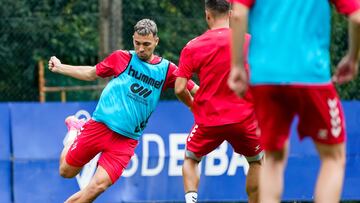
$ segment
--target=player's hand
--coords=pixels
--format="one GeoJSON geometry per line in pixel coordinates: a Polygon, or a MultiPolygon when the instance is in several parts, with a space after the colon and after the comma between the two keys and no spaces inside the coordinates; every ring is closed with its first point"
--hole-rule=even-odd
{"type": "Polygon", "coordinates": [[[48,63],[48,67],[50,71],[55,72],[57,72],[58,69],[61,64],[61,61],[57,58],[54,56],[52,56],[49,61],[48,63]]]}
{"type": "Polygon", "coordinates": [[[345,55],[347,56],[344,56],[337,66],[335,73],[332,78],[332,81],[337,83],[340,84],[346,83],[352,80],[357,76],[358,72],[358,65],[359,65],[357,60],[350,57],[350,55],[345,55]]]}
{"type": "Polygon", "coordinates": [[[242,67],[232,66],[228,80],[228,85],[232,91],[233,90],[238,96],[242,97],[244,96],[247,89],[248,83],[248,79],[247,74],[244,68],[242,67]]]}

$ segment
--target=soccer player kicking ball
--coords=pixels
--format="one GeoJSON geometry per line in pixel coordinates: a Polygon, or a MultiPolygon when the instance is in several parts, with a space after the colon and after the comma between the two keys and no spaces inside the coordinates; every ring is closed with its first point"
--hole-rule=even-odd
{"type": "MultiPolygon", "coordinates": [[[[49,69],[53,72],[73,77],[82,80],[94,80],[98,77],[114,77],[104,89],[91,119],[83,125],[82,121],[72,117],[66,118],[66,123],[69,129],[69,135],[60,158],[60,175],[66,178],[71,178],[76,176],[85,164],[101,151],[97,169],[91,181],[85,188],[68,198],[65,202],[91,202],[109,187],[117,181],[128,164],[132,156],[150,116],[158,103],[162,90],[173,86],[176,78],[174,72],[177,68],[174,64],[163,58],[156,56],[153,52],[159,41],[157,34],[157,27],[154,21],[147,19],[142,19],[134,27],[133,43],[135,51],[128,51],[120,50],[116,51],[95,66],[75,66],[62,64],[56,57],[51,57],[49,61],[49,69]]],[[[191,81],[186,84],[188,90],[195,94],[197,89],[196,85],[191,81]]]]}
{"type": "MultiPolygon", "coordinates": [[[[231,32],[229,26],[230,4],[225,0],[205,0],[205,6],[206,20],[210,29],[200,36],[190,41],[183,49],[181,53],[175,88],[175,92],[179,99],[187,105],[191,107],[195,118],[195,124],[187,139],[185,159],[183,165],[183,175],[186,203],[193,203],[197,201],[197,193],[199,181],[198,165],[202,157],[206,155],[215,149],[225,140],[229,142],[236,152],[245,156],[250,166],[246,180],[246,191],[248,195],[249,202],[253,203],[258,202],[258,184],[259,174],[263,152],[260,145],[258,125],[255,116],[250,92],[246,93],[243,99],[239,98],[227,85],[227,80],[229,76],[231,60],[230,45],[230,36],[231,32]],[[199,89],[195,95],[194,100],[186,87],[188,82],[194,72],[197,72],[201,84],[199,89]]],[[[249,43],[250,36],[246,36],[246,42],[249,43]]],[[[244,49],[244,55],[246,55],[248,44],[244,49]]]]}
{"type": "Polygon", "coordinates": [[[246,33],[249,24],[249,32],[252,36],[249,58],[251,69],[250,79],[251,89],[254,96],[255,110],[262,133],[261,140],[266,153],[266,160],[261,172],[260,187],[260,201],[268,203],[280,202],[284,186],[284,173],[288,152],[290,126],[295,116],[299,118],[297,129],[301,139],[308,136],[313,140],[321,160],[321,165],[316,185],[314,199],[318,203],[334,203],[340,201],[345,169],[345,142],[346,138],[345,123],[342,107],[333,82],[343,83],[351,80],[357,76],[360,50],[360,0],[308,0],[304,1],[292,0],[233,0],[234,4],[232,17],[233,35],[233,59],[232,69],[229,80],[229,86],[241,96],[246,88],[248,81],[244,75],[243,58],[238,54],[242,51],[243,42],[238,39],[246,33]],[[330,30],[331,10],[330,3],[334,3],[338,11],[349,17],[349,51],[339,64],[332,81],[330,74],[330,30]]]}

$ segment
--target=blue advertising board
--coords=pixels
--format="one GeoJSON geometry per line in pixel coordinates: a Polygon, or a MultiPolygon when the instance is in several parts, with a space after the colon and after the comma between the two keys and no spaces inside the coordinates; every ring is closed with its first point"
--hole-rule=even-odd
{"type": "Polygon", "coordinates": [[[0,103],[0,159],[0,202],[9,203],[11,202],[12,195],[11,192],[11,179],[12,175],[11,168],[11,148],[10,125],[10,117],[8,104],[3,103],[5,104],[0,103]]]}
{"type": "Polygon", "coordinates": [[[94,110],[96,102],[85,102],[83,103],[45,103],[41,104],[37,103],[10,103],[11,123],[13,146],[13,151],[15,159],[58,159],[62,148],[62,141],[67,131],[64,122],[65,118],[70,115],[76,113],[80,109],[87,109],[90,113],[94,110]]]}
{"type": "Polygon", "coordinates": [[[356,200],[360,200],[360,101],[351,101],[349,102],[342,102],[346,118],[347,132],[348,139],[347,140],[347,155],[344,187],[342,197],[343,199],[356,200]]]}
{"type": "Polygon", "coordinates": [[[79,190],[76,179],[65,179],[60,176],[58,171],[59,165],[59,156],[63,146],[62,141],[67,130],[63,120],[69,115],[74,114],[81,109],[85,109],[89,112],[93,111],[96,103],[92,102],[86,102],[82,103],[46,103],[42,104],[36,103],[11,103],[10,106],[14,161],[13,162],[13,172],[14,170],[13,182],[14,202],[63,202],[72,194],[79,190]]]}
{"type": "MultiPolygon", "coordinates": [[[[96,102],[76,102],[72,103],[47,103],[43,104],[33,103],[9,103],[11,119],[7,124],[11,126],[12,148],[14,157],[13,162],[13,194],[15,202],[61,202],[84,186],[96,165],[90,165],[75,179],[65,179],[60,177],[58,173],[58,166],[59,156],[62,149],[62,141],[67,131],[63,120],[70,114],[91,114],[95,107],[96,102]]],[[[184,198],[181,170],[184,154],[185,142],[187,135],[193,124],[193,118],[191,112],[183,105],[175,100],[168,102],[161,102],[152,116],[136,150],[136,154],[120,179],[107,191],[98,198],[96,202],[153,202],[157,201],[168,202],[183,202],[184,198]]],[[[246,201],[245,182],[248,165],[244,157],[233,153],[229,144],[223,143],[220,147],[203,159],[201,163],[201,179],[199,187],[199,201],[246,201]]],[[[300,143],[297,137],[295,122],[291,132],[291,145],[288,164],[285,174],[284,200],[312,200],[316,177],[320,163],[315,149],[310,139],[306,139],[300,143]]],[[[342,198],[346,200],[360,199],[360,176],[359,172],[360,164],[360,102],[343,102],[347,121],[348,134],[346,176],[342,198]]],[[[6,125],[1,122],[0,132],[4,131],[6,125]]]]}

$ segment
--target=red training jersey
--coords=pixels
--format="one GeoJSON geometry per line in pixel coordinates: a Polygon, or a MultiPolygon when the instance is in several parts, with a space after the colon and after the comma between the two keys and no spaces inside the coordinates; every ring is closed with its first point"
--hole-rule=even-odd
{"type": "MultiPolygon", "coordinates": [[[[96,74],[99,76],[104,78],[107,77],[115,76],[116,77],[126,70],[131,58],[131,54],[127,51],[121,50],[117,50],[110,55],[101,62],[96,65],[96,74]]],[[[170,62],[169,68],[164,85],[163,86],[163,91],[167,88],[174,88],[176,77],[175,72],[178,68],[174,63],[170,62]]],[[[153,64],[157,64],[161,61],[161,57],[155,55],[153,59],[149,63],[153,64]]],[[[194,86],[196,84],[192,81],[189,81],[187,85],[187,89],[190,91],[194,86]]]]}
{"type": "MultiPolygon", "coordinates": [[[[232,31],[228,28],[219,28],[221,29],[209,30],[200,36],[190,41],[182,50],[179,63],[179,68],[176,74],[179,77],[190,79],[195,72],[198,76],[200,81],[200,87],[194,97],[193,111],[196,124],[204,126],[217,126],[241,122],[254,112],[251,95],[248,91],[244,98],[240,98],[228,87],[227,82],[229,76],[231,64],[230,36],[232,31]]],[[[247,57],[247,53],[250,37],[250,35],[246,35],[244,50],[245,66],[248,70],[247,57]]]]}

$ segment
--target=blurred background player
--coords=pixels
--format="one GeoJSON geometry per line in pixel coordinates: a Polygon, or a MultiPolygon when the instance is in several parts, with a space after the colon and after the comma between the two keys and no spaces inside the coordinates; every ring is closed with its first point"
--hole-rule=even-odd
{"type": "MultiPolygon", "coordinates": [[[[82,121],[72,117],[65,119],[71,135],[66,141],[60,160],[60,173],[62,177],[71,178],[77,175],[84,165],[88,162],[97,154],[101,152],[96,172],[88,186],[71,196],[66,202],[91,202],[118,179],[128,164],[132,156],[149,118],[156,106],[163,90],[169,87],[174,87],[175,77],[174,72],[177,68],[174,64],[163,58],[156,56],[153,52],[159,41],[157,34],[157,27],[154,21],[147,19],[142,19],[134,27],[133,43],[135,51],[117,50],[96,66],[74,66],[62,64],[56,57],[51,57],[49,61],[49,69],[53,72],[73,77],[82,80],[94,80],[98,77],[114,77],[104,89],[91,120],[84,125],[82,121]],[[76,136],[78,130],[80,130],[79,134],[76,136]]],[[[191,80],[186,86],[193,94],[198,89],[191,80]]]]}
{"type": "MultiPolygon", "coordinates": [[[[289,0],[234,0],[232,21],[233,31],[233,56],[232,69],[229,80],[230,87],[241,96],[246,89],[248,81],[243,64],[244,59],[241,54],[243,43],[242,38],[246,32],[249,24],[249,32],[252,36],[249,54],[249,62],[251,67],[250,82],[255,104],[255,109],[261,131],[261,140],[266,152],[266,160],[261,172],[260,187],[260,202],[280,202],[282,194],[284,169],[287,162],[289,129],[294,117],[299,116],[298,131],[301,139],[309,135],[314,142],[321,159],[321,166],[316,185],[315,194],[315,202],[331,203],[340,201],[345,169],[345,141],[346,137],[344,116],[340,100],[332,83],[330,73],[330,25],[331,13],[330,0],[309,0],[305,1],[289,0]]],[[[360,2],[356,0],[332,0],[339,12],[349,17],[349,49],[345,57],[341,60],[333,77],[333,81],[341,84],[349,81],[356,77],[358,72],[360,37],[359,29],[360,17],[360,2]]]]}
{"type": "MultiPolygon", "coordinates": [[[[201,158],[217,148],[223,141],[227,140],[232,146],[236,152],[245,156],[250,166],[246,180],[246,191],[249,198],[249,202],[258,202],[258,179],[263,153],[259,138],[257,124],[254,113],[251,95],[247,93],[244,99],[239,98],[233,91],[229,89],[227,82],[230,70],[230,31],[229,26],[230,4],[225,0],[205,0],[205,6],[206,20],[210,29],[200,36],[190,41],[183,49],[181,53],[175,88],[175,92],[179,99],[187,105],[191,107],[195,118],[195,123],[187,139],[185,159],[183,165],[183,174],[185,195],[186,203],[192,203],[197,201],[197,192],[200,177],[198,171],[198,166],[201,158]],[[194,100],[186,87],[193,73],[197,73],[201,84],[199,89],[195,95],[194,100]]],[[[244,49],[244,55],[246,58],[248,43],[251,36],[245,36],[246,42],[244,49]]],[[[246,68],[248,63],[244,61],[246,68]]]]}

